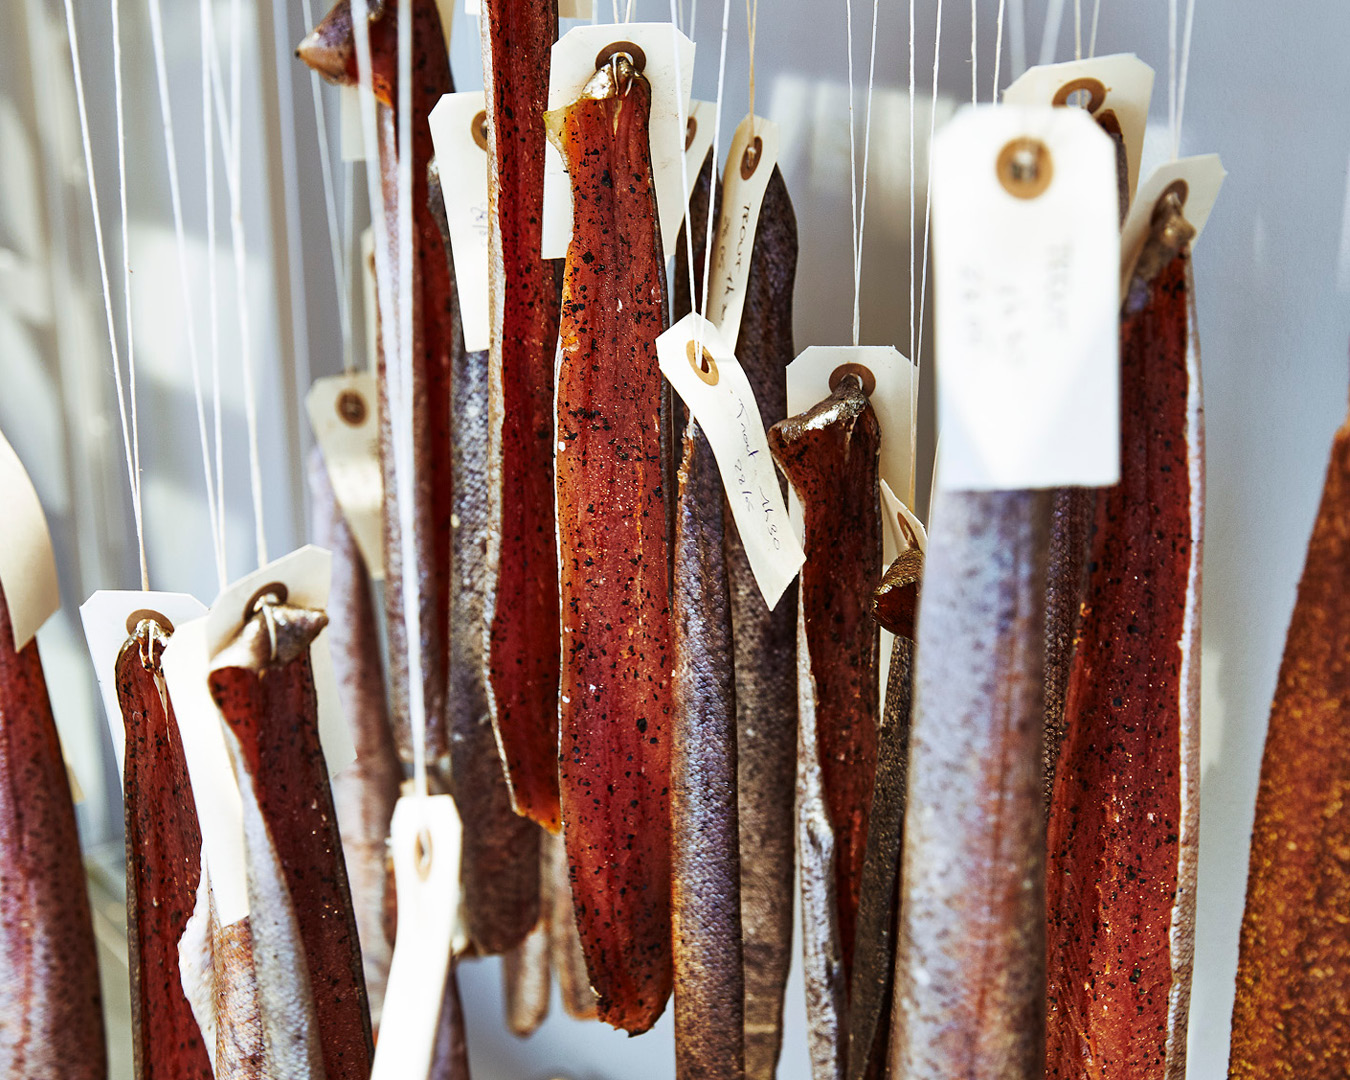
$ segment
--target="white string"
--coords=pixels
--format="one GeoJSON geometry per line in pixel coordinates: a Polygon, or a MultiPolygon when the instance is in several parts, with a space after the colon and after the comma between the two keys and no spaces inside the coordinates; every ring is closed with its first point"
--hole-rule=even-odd
{"type": "Polygon", "coordinates": [[[1075,60],[1081,61],[1083,57],[1082,10],[1081,0],[1074,0],[1075,34],[1075,60]]]}
{"type": "Polygon", "coordinates": [[[1013,81],[1018,78],[1025,72],[1027,64],[1025,0],[1009,0],[1012,16],[1010,34],[1010,59],[1013,81]]]}
{"type": "Polygon", "coordinates": [[[1095,58],[1097,46],[1099,22],[1101,12],[1102,0],[1094,0],[1094,5],[1090,36],[1089,55],[1090,58],[1095,58]]]}
{"type": "Polygon", "coordinates": [[[850,187],[853,233],[853,301],[852,342],[855,347],[860,343],[860,294],[868,167],[870,155],[870,124],[874,94],[875,56],[879,8],[879,0],[874,0],[866,112],[864,124],[864,153],[860,202],[857,166],[854,114],[854,91],[852,9],[851,0],[846,0],[848,64],[848,90],[850,157],[850,187]]]}
{"type": "Polygon", "coordinates": [[[1188,79],[1195,8],[1195,0],[1188,0],[1183,39],[1176,111],[1176,125],[1173,150],[1173,161],[1179,156],[1188,79]]]}
{"type": "Polygon", "coordinates": [[[1172,145],[1173,159],[1176,160],[1179,137],[1177,117],[1178,67],[1178,0],[1168,0],[1169,81],[1169,132],[1172,145]]]}
{"type": "Polygon", "coordinates": [[[353,251],[354,235],[354,165],[350,162],[345,162],[344,167],[342,232],[341,237],[341,249],[344,254],[342,293],[347,309],[347,339],[344,343],[344,371],[350,373],[356,369],[355,346],[351,318],[351,269],[346,257],[353,251]]]}
{"type": "MultiPolygon", "coordinates": [[[[918,314],[918,330],[913,358],[914,368],[911,384],[911,415],[917,414],[917,387],[920,375],[923,344],[923,314],[926,308],[926,293],[931,227],[932,149],[936,123],[936,106],[940,67],[940,51],[942,16],[942,0],[938,0],[936,10],[936,21],[932,91],[930,102],[930,126],[926,164],[927,175],[926,184],[924,230],[920,279],[920,296],[918,314]]],[[[910,490],[914,490],[916,477],[916,455],[911,454],[910,490]]]]}
{"type": "Polygon", "coordinates": [[[971,68],[972,104],[977,104],[978,100],[978,11],[977,0],[971,0],[971,68]]]}
{"type": "Polygon", "coordinates": [[[1050,0],[1043,32],[1039,62],[1042,66],[1053,63],[1057,50],[1063,18],[1065,0],[1050,0]]]}
{"type": "Polygon", "coordinates": [[[847,81],[848,118],[850,157],[851,234],[854,286],[853,344],[857,345],[859,340],[858,327],[859,298],[860,284],[858,240],[858,195],[854,113],[854,76],[853,61],[852,0],[845,0],[846,12],[847,81]]]}
{"type": "MultiPolygon", "coordinates": [[[[720,42],[719,66],[714,116],[714,131],[712,145],[712,159],[715,164],[720,161],[720,133],[722,106],[724,96],[726,59],[729,24],[730,0],[724,0],[720,42]]],[[[707,317],[709,295],[711,291],[708,287],[714,238],[715,216],[715,184],[710,189],[709,208],[706,218],[705,248],[703,272],[704,287],[700,306],[703,318],[707,317]]],[[[702,346],[700,340],[696,346],[702,346]]]]}
{"type": "Polygon", "coordinates": [[[994,68],[992,101],[997,105],[999,95],[1001,58],[1003,47],[1006,6],[1006,0],[999,0],[999,4],[997,16],[996,43],[994,59],[994,68]]]}
{"type": "MultiPolygon", "coordinates": [[[[915,355],[917,293],[916,181],[916,56],[916,0],[909,0],[908,48],[908,111],[909,231],[909,354],[912,359],[915,355]]],[[[914,427],[912,423],[911,428],[911,457],[915,448],[914,427]]]]}
{"type": "Polygon", "coordinates": [[[189,275],[177,156],[169,94],[160,0],[149,0],[150,23],[169,176],[171,200],[174,221],[180,285],[186,322],[187,339],[207,497],[208,513],[215,554],[219,587],[223,591],[228,582],[225,563],[223,531],[218,516],[204,405],[196,329],[196,319],[189,275]]]}
{"type": "MultiPolygon", "coordinates": [[[[680,153],[680,170],[684,211],[684,221],[682,230],[685,240],[691,311],[698,301],[690,209],[691,191],[687,154],[680,153]]],[[[684,85],[676,18],[676,0],[670,0],[675,86],[680,89],[684,85]]],[[[688,123],[683,93],[676,92],[679,131],[686,131],[688,123]]],[[[716,179],[714,175],[710,180],[708,215],[712,216],[715,209],[715,197],[716,179]]],[[[718,161],[714,155],[712,169],[715,174],[718,161]]],[[[701,335],[696,331],[696,339],[701,335]]]]}
{"type": "Polygon", "coordinates": [[[207,235],[208,298],[211,356],[214,439],[216,475],[215,486],[217,501],[216,518],[220,528],[221,559],[227,563],[225,552],[225,497],[219,339],[219,296],[217,272],[217,249],[215,167],[215,144],[212,121],[212,73],[218,74],[219,65],[214,43],[214,11],[210,0],[199,0],[202,110],[202,128],[204,140],[204,158],[207,235]]]}
{"type": "Polygon", "coordinates": [[[135,468],[123,386],[119,348],[117,342],[110,283],[102,224],[92,157],[91,141],[72,0],[64,0],[64,4],[85,165],[108,332],[128,479],[133,501],[133,514],[142,554],[141,561],[144,588],[148,588],[140,512],[139,482],[135,468]]]}
{"type": "Polygon", "coordinates": [[[133,493],[133,511],[137,534],[142,590],[149,590],[148,569],[144,539],[135,355],[133,326],[127,179],[125,147],[125,119],[120,22],[120,0],[110,0],[113,46],[117,152],[118,164],[120,220],[122,236],[122,257],[126,346],[131,423],[130,427],[135,479],[133,493]]]}
{"type": "MultiPolygon", "coordinates": [[[[329,237],[329,243],[336,289],[345,372],[351,374],[352,330],[348,291],[349,277],[346,260],[346,251],[339,228],[325,106],[318,72],[310,69],[310,80],[329,237]]],[[[314,26],[311,0],[302,0],[302,9],[306,27],[314,26]]]]}

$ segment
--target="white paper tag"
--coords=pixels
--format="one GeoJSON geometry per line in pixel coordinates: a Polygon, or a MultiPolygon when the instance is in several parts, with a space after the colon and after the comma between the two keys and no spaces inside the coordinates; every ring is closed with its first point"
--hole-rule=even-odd
{"type": "Polygon", "coordinates": [[[429,1076],[436,1042],[445,986],[451,961],[455,920],[446,914],[458,910],[462,827],[451,796],[404,796],[397,801],[391,823],[391,840],[398,905],[398,931],[390,969],[371,1080],[400,1080],[429,1076]]]}
{"type": "Polygon", "coordinates": [[[773,609],[806,560],[801,544],[791,528],[762,421],[749,380],[719,330],[693,312],[656,339],[660,367],[705,432],[713,450],[736,524],[752,570],[769,609],[773,609]],[[695,352],[695,334],[701,338],[703,354],[695,352]]]}
{"type": "Polygon", "coordinates": [[[162,615],[174,628],[207,614],[205,606],[192,595],[178,593],[100,590],[92,594],[79,609],[91,659],[97,679],[114,750],[119,776],[124,776],[125,728],[120,708],[116,678],[117,659],[135,623],[128,624],[133,613],[144,612],[162,615]]]}
{"type": "Polygon", "coordinates": [[[377,381],[373,374],[355,373],[316,380],[306,398],[306,409],[337,501],[372,579],[382,580],[384,576],[382,531],[383,485],[379,447],[377,381]]]}
{"type": "Polygon", "coordinates": [[[1114,145],[1083,110],[1044,107],[967,107],[938,135],[934,152],[932,198],[939,423],[945,439],[939,485],[946,490],[1013,490],[1114,484],[1119,477],[1118,322],[1119,216],[1114,145]]]}
{"type": "MultiPolygon", "coordinates": [[[[715,125],[714,121],[716,102],[691,101],[686,121],[686,146],[685,151],[686,167],[691,193],[704,162],[712,145],[715,125]]],[[[667,254],[673,255],[673,250],[667,254]]]]}
{"type": "Polygon", "coordinates": [[[339,127],[341,160],[345,162],[365,161],[365,144],[360,105],[361,88],[356,85],[343,85],[339,87],[340,122],[339,127]]]}
{"type": "Polygon", "coordinates": [[[448,57],[451,47],[455,9],[454,0],[435,0],[439,15],[448,57]]]}
{"type": "Polygon", "coordinates": [[[1169,188],[1179,183],[1185,184],[1184,212],[1186,220],[1197,232],[1191,244],[1193,250],[1209,218],[1227,174],[1218,155],[1210,154],[1173,161],[1159,167],[1142,186],[1123,228],[1121,242],[1121,298],[1126,291],[1136,263],[1149,234],[1156,205],[1169,188]]]}
{"type": "MultiPolygon", "coordinates": [[[[645,55],[643,74],[651,86],[651,111],[649,125],[650,152],[664,253],[672,255],[684,215],[681,160],[686,141],[682,118],[688,116],[695,50],[692,42],[669,23],[629,23],[617,25],[575,26],[553,46],[550,76],[549,111],[563,108],[575,102],[596,70],[596,58],[607,46],[624,41],[637,46],[645,55]],[[676,87],[676,48],[678,44],[680,87],[676,87]]],[[[542,258],[566,258],[572,227],[571,186],[561,154],[550,140],[546,148],[542,258]]]]}
{"type": "Polygon", "coordinates": [[[1153,69],[1132,54],[1113,55],[1031,68],[1003,92],[1003,103],[1007,105],[1059,105],[1077,104],[1077,98],[1085,98],[1084,106],[1094,117],[1108,109],[1114,112],[1119,123],[1126,152],[1130,198],[1133,203],[1139,180],[1141,156],[1155,76],[1153,69]]]}
{"type": "Polygon", "coordinates": [[[378,332],[378,309],[373,227],[368,226],[362,231],[360,239],[361,263],[361,288],[367,368],[372,372],[377,371],[377,359],[379,355],[378,332]]]}
{"type": "Polygon", "coordinates": [[[566,18],[591,19],[593,15],[593,0],[558,0],[558,18],[566,18]]]}
{"type": "Polygon", "coordinates": [[[912,511],[894,492],[888,483],[883,479],[880,484],[882,506],[888,524],[887,535],[887,549],[895,553],[887,556],[885,561],[888,568],[901,553],[915,547],[926,556],[927,536],[926,529],[912,511]]]}
{"type": "Polygon", "coordinates": [[[208,681],[207,616],[177,625],[160,660],[182,740],[202,837],[203,860],[209,871],[220,923],[227,926],[248,915],[249,907],[241,799],[226,743],[223,721],[210,693],[208,681]]]}
{"type": "Polygon", "coordinates": [[[16,651],[22,650],[60,605],[56,566],[47,522],[34,486],[13,448],[0,432],[0,505],[4,511],[3,536],[0,540],[0,581],[11,624],[16,651]]]}
{"type": "Polygon", "coordinates": [[[483,90],[444,95],[430,113],[429,122],[436,153],[454,261],[454,275],[459,298],[465,347],[468,352],[486,351],[491,341],[488,296],[489,258],[488,249],[489,223],[488,179],[489,165],[485,132],[485,99],[483,90]]]}
{"type": "Polygon", "coordinates": [[[738,339],[759,216],[766,190],[778,160],[779,142],[778,126],[771,121],[747,116],[737,128],[730,147],[723,182],[722,208],[712,258],[708,304],[708,318],[719,327],[725,340],[735,343],[738,339]]]}
{"type": "MultiPolygon", "coordinates": [[[[246,605],[261,587],[276,582],[287,586],[287,604],[315,609],[326,609],[331,575],[331,553],[314,545],[307,545],[275,561],[232,584],[218,596],[206,618],[208,659],[213,659],[237,634],[243,625],[246,605]]],[[[340,699],[328,644],[328,632],[326,628],[311,643],[310,656],[317,701],[319,735],[330,776],[337,774],[355,759],[355,750],[347,718],[340,699]]]]}

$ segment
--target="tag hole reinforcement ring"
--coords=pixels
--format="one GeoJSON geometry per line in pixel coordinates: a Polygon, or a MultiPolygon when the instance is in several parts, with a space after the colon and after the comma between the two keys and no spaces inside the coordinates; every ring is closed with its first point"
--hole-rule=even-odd
{"type": "Polygon", "coordinates": [[[1010,140],[999,153],[996,168],[998,179],[1005,190],[1016,198],[1030,200],[1039,197],[1050,187],[1054,176],[1053,158],[1047,146],[1038,139],[1024,136],[1010,140]]]}
{"type": "Polygon", "coordinates": [[[244,613],[245,622],[251,618],[270,603],[284,603],[288,598],[288,587],[282,582],[272,582],[261,587],[254,593],[245,606],[244,613]]]}
{"type": "Polygon", "coordinates": [[[349,426],[358,427],[365,422],[369,411],[364,397],[359,391],[352,389],[345,389],[338,395],[335,405],[338,416],[349,426]]]}
{"type": "Polygon", "coordinates": [[[685,142],[684,149],[687,151],[692,145],[695,139],[698,127],[697,120],[692,114],[687,117],[685,142]]]}
{"type": "Polygon", "coordinates": [[[748,180],[753,176],[763,156],[762,138],[756,135],[751,142],[747,145],[740,163],[740,174],[743,180],[748,180]]]}
{"type": "Polygon", "coordinates": [[[152,609],[139,609],[129,614],[126,621],[126,630],[129,635],[133,635],[138,625],[143,621],[149,621],[157,624],[164,633],[171,636],[174,631],[174,625],[168,618],[161,613],[152,609]]]}
{"type": "Polygon", "coordinates": [[[475,143],[480,149],[487,150],[487,118],[485,110],[479,110],[472,120],[470,125],[471,133],[475,143]]]}
{"type": "Polygon", "coordinates": [[[1156,201],[1152,215],[1154,223],[1163,212],[1164,208],[1170,197],[1175,196],[1180,206],[1184,208],[1189,197],[1189,186],[1186,180],[1179,178],[1171,183],[1165,188],[1156,201]]]}
{"type": "Polygon", "coordinates": [[[418,832],[415,838],[414,849],[414,866],[419,877],[422,881],[426,881],[430,876],[433,860],[433,851],[432,838],[428,829],[424,826],[418,832]]]}
{"type": "Polygon", "coordinates": [[[633,42],[627,41],[617,41],[606,46],[597,54],[595,65],[597,71],[618,56],[623,55],[628,59],[636,74],[642,74],[645,68],[646,58],[644,50],[633,42]]]}
{"type": "Polygon", "coordinates": [[[876,378],[872,371],[864,365],[850,362],[839,366],[830,374],[829,385],[831,392],[836,391],[845,378],[851,377],[857,380],[864,395],[870,398],[876,388],[876,378]]]}
{"type": "Polygon", "coordinates": [[[906,542],[907,550],[915,550],[919,548],[918,536],[906,517],[904,513],[897,512],[898,523],[902,535],[906,542]]]}
{"type": "Polygon", "coordinates": [[[1053,105],[1059,107],[1079,103],[1069,101],[1076,95],[1085,93],[1090,97],[1084,109],[1091,115],[1095,115],[1105,103],[1108,91],[1100,80],[1092,77],[1083,77],[1066,82],[1053,97],[1053,105]]]}
{"type": "Polygon", "coordinates": [[[696,347],[694,340],[690,340],[686,347],[686,354],[691,367],[703,382],[713,387],[718,384],[720,377],[716,362],[706,346],[701,347],[701,355],[695,351],[696,347]]]}

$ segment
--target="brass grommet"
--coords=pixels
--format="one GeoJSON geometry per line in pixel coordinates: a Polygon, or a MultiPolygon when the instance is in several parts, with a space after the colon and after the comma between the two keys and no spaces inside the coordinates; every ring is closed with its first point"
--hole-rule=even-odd
{"type": "Polygon", "coordinates": [[[701,347],[701,354],[696,352],[695,342],[691,340],[687,343],[686,354],[691,367],[703,382],[711,386],[717,385],[720,377],[716,362],[706,346],[701,347]]]}
{"type": "Polygon", "coordinates": [[[1092,77],[1083,77],[1066,82],[1054,96],[1053,106],[1066,106],[1070,97],[1075,93],[1086,92],[1091,96],[1085,110],[1092,116],[1104,105],[1108,91],[1100,80],[1092,77]]]}
{"type": "Polygon", "coordinates": [[[251,596],[244,609],[244,620],[246,621],[258,612],[264,600],[269,600],[275,603],[284,603],[288,598],[288,587],[282,582],[272,582],[261,587],[251,596]]]}
{"type": "Polygon", "coordinates": [[[485,110],[480,110],[473,118],[471,122],[471,130],[472,136],[477,146],[485,151],[488,149],[487,142],[487,118],[485,110]]]}
{"type": "Polygon", "coordinates": [[[1007,142],[998,156],[996,170],[1000,183],[1007,192],[1017,198],[1030,200],[1038,197],[1048,189],[1053,179],[1053,158],[1048,148],[1041,140],[1031,137],[1020,137],[1007,142]]]}
{"type": "Polygon", "coordinates": [[[645,52],[635,43],[628,41],[617,41],[606,46],[597,54],[595,65],[597,71],[601,69],[615,57],[622,54],[627,57],[635,72],[640,74],[644,71],[646,60],[645,52]]]}
{"type": "Polygon", "coordinates": [[[344,422],[353,427],[357,427],[364,423],[368,414],[368,407],[362,394],[354,389],[347,389],[340,392],[335,403],[337,413],[344,422]]]}
{"type": "Polygon", "coordinates": [[[698,126],[696,117],[691,114],[687,117],[686,128],[686,134],[684,148],[687,151],[692,145],[695,139],[698,126]]]}
{"type": "Polygon", "coordinates": [[[829,385],[831,392],[835,391],[846,377],[851,376],[858,380],[864,394],[869,397],[874,393],[876,386],[876,379],[871,370],[864,365],[850,362],[841,365],[832,372],[829,379],[829,385]]]}
{"type": "Polygon", "coordinates": [[[126,627],[128,634],[134,634],[137,626],[143,621],[150,621],[156,623],[166,635],[172,635],[174,631],[173,623],[160,612],[150,609],[138,609],[127,616],[126,627]]]}
{"type": "Polygon", "coordinates": [[[755,136],[752,141],[747,145],[742,157],[740,165],[740,174],[743,180],[748,180],[753,176],[763,155],[762,137],[755,136]]]}

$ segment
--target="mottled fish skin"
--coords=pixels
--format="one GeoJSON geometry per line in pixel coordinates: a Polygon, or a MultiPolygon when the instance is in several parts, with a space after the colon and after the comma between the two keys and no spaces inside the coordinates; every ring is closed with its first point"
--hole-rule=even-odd
{"type": "Polygon", "coordinates": [[[666,309],[664,270],[649,152],[650,86],[622,57],[598,72],[579,101],[546,117],[567,165],[573,190],[574,226],[566,264],[557,399],[557,483],[563,634],[560,789],[566,845],[579,932],[602,1019],[635,1035],[650,1028],[665,1007],[672,983],[669,769],[672,657],[668,546],[659,413],[662,386],[654,341],[664,329],[666,309]]]}
{"type": "Polygon", "coordinates": [[[878,762],[870,813],[855,947],[856,959],[849,999],[847,1069],[849,1080],[883,1075],[888,1054],[900,883],[900,869],[907,788],[915,625],[923,562],[922,553],[915,547],[902,553],[884,575],[873,600],[873,613],[881,626],[894,634],[878,747],[878,762]]]}
{"type": "Polygon", "coordinates": [[[179,940],[195,905],[201,874],[201,837],[184,750],[159,663],[168,635],[157,621],[140,620],[118,654],[115,671],[118,699],[125,732],[124,801],[126,870],[128,963],[131,986],[133,1061],[137,1080],[186,1080],[213,1077],[211,1056],[183,988],[179,970],[179,940]]]}
{"type": "Polygon", "coordinates": [[[597,996],[591,986],[578,930],[571,889],[567,856],[562,836],[546,835],[543,844],[544,873],[552,883],[547,891],[550,907],[550,965],[558,984],[561,999],[566,1013],[576,1020],[594,1020],[598,1018],[597,996]]]}
{"type": "Polygon", "coordinates": [[[520,943],[504,954],[502,960],[503,994],[507,1026],[517,1037],[525,1038],[533,1034],[548,1016],[551,986],[549,957],[551,934],[548,918],[541,918],[538,924],[520,943]]]}
{"type": "Polygon", "coordinates": [[[309,482],[315,542],[333,553],[328,605],[330,617],[328,640],[336,677],[355,743],[356,759],[330,780],[361,946],[363,968],[374,1029],[378,1027],[393,949],[384,918],[393,894],[392,867],[387,845],[391,820],[403,776],[388,715],[380,653],[379,632],[370,581],[364,561],[337,502],[318,446],[310,457],[309,482]]]}
{"type": "Polygon", "coordinates": [[[1088,549],[1096,506],[1096,492],[1086,488],[1065,488],[1054,491],[1046,602],[1043,768],[1043,787],[1047,810],[1051,802],[1059,755],[1066,731],[1065,698],[1081,616],[1082,603],[1087,581],[1088,549]]]}
{"type": "MultiPolygon", "coordinates": [[[[427,116],[444,94],[454,92],[436,0],[387,0],[371,5],[370,30],[374,89],[380,105],[377,124],[385,217],[384,227],[375,229],[375,243],[385,246],[394,301],[403,285],[397,278],[399,203],[397,125],[397,19],[410,3],[413,17],[412,155],[413,279],[413,366],[411,394],[415,483],[414,527],[419,597],[422,671],[427,755],[434,760],[448,751],[447,684],[452,477],[450,404],[452,351],[458,328],[453,306],[454,282],[440,234],[428,208],[427,166],[435,154],[427,116]]],[[[402,556],[393,461],[393,424],[390,416],[381,336],[377,334],[381,455],[385,494],[384,539],[386,625],[394,722],[402,757],[411,761],[412,747],[408,700],[409,673],[402,601],[402,556]]],[[[340,0],[319,25],[300,45],[296,54],[319,73],[340,84],[356,85],[357,77],[349,0],[340,0]]],[[[384,311],[398,310],[393,303],[380,303],[384,311]]]]}
{"type": "Polygon", "coordinates": [[[855,378],[844,378],[828,399],[805,413],[774,425],[769,434],[770,448],[804,508],[806,561],[800,574],[799,596],[814,684],[800,683],[800,695],[813,690],[817,745],[830,826],[835,834],[835,866],[839,945],[848,984],[861,888],[868,816],[876,767],[879,720],[879,629],[870,614],[872,597],[881,576],[882,526],[879,496],[880,425],[855,378]]]}
{"type": "Polygon", "coordinates": [[[0,971],[0,1076],[36,1080],[103,1080],[107,1074],[103,1019],[94,934],[70,790],[36,641],[16,650],[7,604],[0,592],[0,971]]]}
{"type": "Polygon", "coordinates": [[[914,689],[890,1068],[895,1076],[925,1080],[956,1076],[1040,1080],[1044,1062],[1044,815],[1040,764],[1043,710],[1044,597],[1052,496],[1047,492],[939,492],[933,513],[917,628],[914,689]]]}
{"type": "Polygon", "coordinates": [[[282,1070],[267,1063],[258,980],[255,975],[251,919],[246,917],[227,925],[220,924],[212,902],[210,917],[210,937],[215,990],[216,1034],[214,1063],[217,1080],[271,1080],[282,1075],[282,1070]]]}
{"type": "MultiPolygon", "coordinates": [[[[740,540],[729,506],[725,506],[727,570],[730,579],[739,757],[738,764],[742,924],[745,964],[745,1066],[750,1080],[773,1080],[781,1047],[783,1003],[792,950],[795,859],[792,829],[797,746],[796,589],[788,589],[772,612],[767,608],[740,540]]],[[[764,197],[751,260],[736,355],[752,387],[766,431],[787,416],[786,367],[795,357],[792,302],[798,248],[795,212],[780,171],[775,167],[764,197]]]]}
{"type": "MultiPolygon", "coordinates": [[[[490,535],[488,441],[488,352],[464,350],[456,299],[451,402],[454,439],[451,459],[455,477],[451,524],[449,700],[450,786],[463,827],[461,910],[469,940],[480,954],[504,953],[519,944],[539,920],[539,825],[515,813],[490,715],[486,674],[487,576],[484,571],[490,535]]],[[[442,233],[448,260],[451,256],[445,209],[436,161],[429,166],[430,211],[442,233]]]]}
{"type": "Polygon", "coordinates": [[[543,111],[547,108],[551,48],[558,35],[557,0],[486,0],[481,25],[489,166],[490,423],[488,427],[491,525],[485,570],[479,567],[487,592],[492,713],[517,811],[553,831],[559,830],[558,760],[559,620],[558,557],[555,532],[553,444],[554,372],[560,317],[560,294],[553,260],[541,259],[545,149],[543,111]]]}
{"type": "Polygon", "coordinates": [[[1266,737],[1257,802],[1233,1016],[1230,1080],[1288,1077],[1324,1080],[1350,1075],[1350,940],[1344,924],[1350,905],[1350,884],[1344,854],[1350,847],[1350,806],[1343,797],[1350,775],[1350,419],[1336,435],[1289,630],[1266,737]]]}
{"type": "Polygon", "coordinates": [[[732,629],[725,559],[721,476],[712,449],[696,420],[686,412],[678,486],[674,556],[674,709],[671,742],[671,784],[676,1075],[682,1080],[737,1080],[744,1075],[744,986],[741,933],[739,833],[737,811],[737,741],[732,629]]]}
{"type": "Polygon", "coordinates": [[[1192,349],[1188,243],[1193,233],[1173,195],[1162,202],[1123,310],[1121,356],[1121,483],[1098,494],[1083,618],[1065,705],[1067,732],[1059,760],[1048,828],[1047,925],[1049,949],[1046,1077],[1130,1076],[1145,1080],[1180,1080],[1184,1073],[1193,941],[1198,803],[1200,593],[1203,505],[1203,444],[1198,357],[1192,349]]]}
{"type": "Polygon", "coordinates": [[[249,866],[250,907],[268,1053],[274,1056],[279,1039],[302,1039],[307,1025],[282,1026],[272,1013],[262,966],[273,959],[272,929],[285,939],[275,950],[296,951],[283,909],[290,909],[301,947],[298,966],[308,971],[307,987],[293,991],[297,995],[312,990],[313,1038],[320,1047],[327,1080],[365,1080],[369,1073],[373,1048],[357,929],[324,756],[319,740],[316,697],[308,647],[327,622],[325,613],[263,600],[266,608],[249,617],[239,634],[217,654],[207,683],[226,724],[244,804],[247,851],[251,862],[257,860],[259,873],[249,866]],[[271,894],[254,902],[254,887],[266,888],[271,894]],[[280,921],[276,927],[263,928],[272,917],[280,921]]]}

